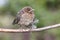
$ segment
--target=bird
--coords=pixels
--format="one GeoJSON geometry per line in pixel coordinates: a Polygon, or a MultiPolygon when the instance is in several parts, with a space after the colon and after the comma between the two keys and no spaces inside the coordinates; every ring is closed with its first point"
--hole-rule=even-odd
{"type": "Polygon", "coordinates": [[[18,11],[18,13],[17,13],[16,18],[13,20],[13,25],[16,24],[20,25],[21,28],[37,28],[34,26],[34,21],[37,22],[35,21],[35,14],[34,14],[34,9],[31,7],[29,6],[23,7],[20,11],[18,11]],[[33,26],[34,26],[34,27],[33,26]]]}

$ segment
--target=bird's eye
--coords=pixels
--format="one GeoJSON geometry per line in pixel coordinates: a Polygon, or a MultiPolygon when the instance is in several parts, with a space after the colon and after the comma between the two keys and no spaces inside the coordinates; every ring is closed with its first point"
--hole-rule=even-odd
{"type": "Polygon", "coordinates": [[[28,11],[31,11],[29,10],[31,9],[27,8],[28,11]]]}

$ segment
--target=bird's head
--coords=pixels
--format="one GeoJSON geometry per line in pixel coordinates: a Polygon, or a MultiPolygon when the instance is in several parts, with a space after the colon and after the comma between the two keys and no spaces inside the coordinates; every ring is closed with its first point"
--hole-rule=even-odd
{"type": "Polygon", "coordinates": [[[34,9],[31,8],[33,7],[27,6],[23,8],[24,12],[30,13],[34,13],[34,9]]]}

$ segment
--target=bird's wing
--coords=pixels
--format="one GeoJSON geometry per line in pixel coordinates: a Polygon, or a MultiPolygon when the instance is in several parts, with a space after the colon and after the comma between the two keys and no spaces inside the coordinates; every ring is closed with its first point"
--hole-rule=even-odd
{"type": "Polygon", "coordinates": [[[21,14],[22,16],[22,11],[20,10],[17,14],[15,19],[14,20],[12,24],[18,24],[18,23],[20,20],[21,14]]]}
{"type": "Polygon", "coordinates": [[[36,24],[40,21],[36,18],[34,18],[33,22],[34,20],[33,24],[36,24]]]}
{"type": "Polygon", "coordinates": [[[20,17],[16,17],[13,22],[12,24],[18,24],[18,23],[20,19],[20,17]]]}

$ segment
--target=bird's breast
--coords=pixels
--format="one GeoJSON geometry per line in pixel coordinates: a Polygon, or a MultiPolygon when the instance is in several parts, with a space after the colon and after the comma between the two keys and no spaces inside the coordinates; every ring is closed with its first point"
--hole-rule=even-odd
{"type": "Polygon", "coordinates": [[[30,14],[26,13],[22,15],[21,14],[20,23],[22,25],[28,25],[33,22],[34,16],[34,14],[30,14]]]}

